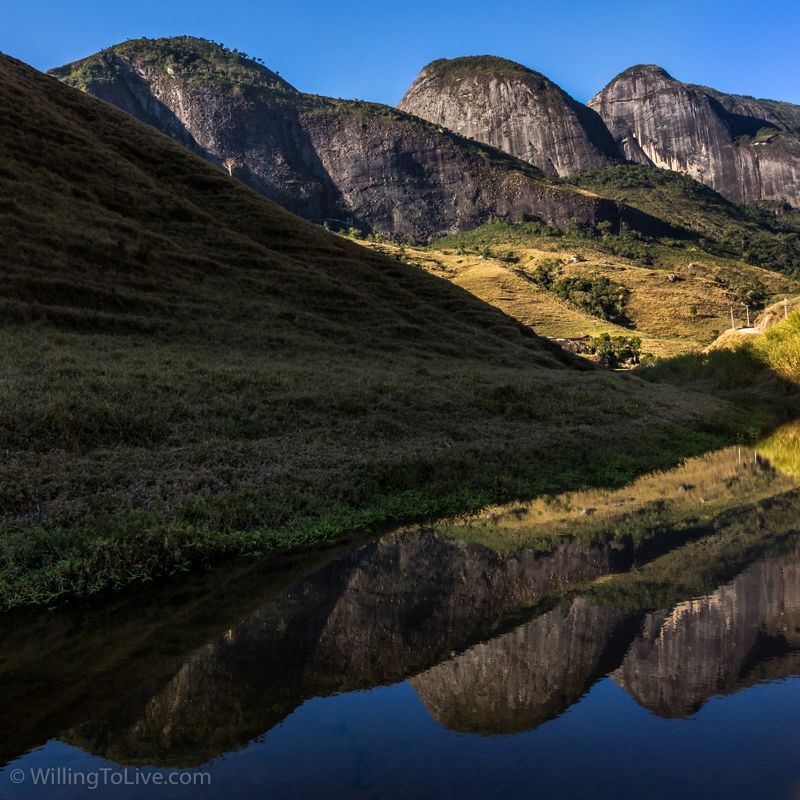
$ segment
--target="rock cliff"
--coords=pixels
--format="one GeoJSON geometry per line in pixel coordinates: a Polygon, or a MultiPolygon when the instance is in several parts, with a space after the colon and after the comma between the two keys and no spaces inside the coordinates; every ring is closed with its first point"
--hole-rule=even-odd
{"type": "Polygon", "coordinates": [[[202,39],[182,37],[174,39],[130,41],[51,72],[57,77],[104,100],[153,125],[215,163],[228,166],[235,176],[286,208],[313,221],[419,241],[479,225],[493,217],[542,221],[553,226],[595,226],[604,221],[616,226],[624,212],[615,203],[549,180],[533,166],[387,106],[304,95],[253,59],[202,39]]]}
{"type": "Polygon", "coordinates": [[[624,156],[630,160],[682,172],[711,187],[730,200],[744,205],[766,201],[782,201],[800,207],[800,107],[789,104],[728,95],[703,87],[681,83],[657,65],[642,65],[625,70],[588,103],[604,120],[624,156]]]}
{"type": "Polygon", "coordinates": [[[621,161],[612,137],[595,111],[576,101],[546,77],[519,64],[498,57],[481,56],[434,61],[421,71],[399,104],[400,109],[465,136],[498,148],[539,168],[549,175],[566,176],[582,170],[602,168],[621,161]]]}

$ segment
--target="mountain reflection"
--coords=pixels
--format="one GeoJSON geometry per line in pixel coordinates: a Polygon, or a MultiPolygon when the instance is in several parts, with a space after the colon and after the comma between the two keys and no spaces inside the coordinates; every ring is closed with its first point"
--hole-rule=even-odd
{"type": "Polygon", "coordinates": [[[475,646],[464,653],[412,678],[411,682],[431,716],[449,728],[459,731],[489,734],[517,732],[533,728],[558,715],[579,699],[592,684],[618,664],[635,629],[630,616],[616,606],[594,604],[579,596],[500,637],[475,646]]]}
{"type": "Polygon", "coordinates": [[[482,521],[395,533],[305,571],[278,588],[236,578],[169,601],[142,605],[102,640],[97,640],[98,620],[44,623],[76,699],[71,705],[42,689],[51,677],[32,678],[23,653],[0,661],[0,674],[12,714],[26,710],[28,729],[1,742],[3,759],[55,736],[95,754],[124,764],[198,765],[263,735],[308,699],[409,680],[430,715],[449,729],[486,735],[514,733],[534,728],[568,710],[599,678],[609,675],[642,706],[661,716],[682,717],[695,713],[709,697],[800,672],[800,556],[797,549],[800,497],[795,482],[750,451],[732,448],[614,492],[589,492],[494,512],[482,521]],[[123,667],[117,668],[108,654],[118,650],[123,667]]]}
{"type": "Polygon", "coordinates": [[[736,691],[761,680],[778,678],[800,673],[800,564],[768,561],[753,565],[709,596],[680,603],[670,611],[648,614],[614,678],[637,702],[661,716],[678,717],[692,715],[710,696],[736,691]]]}

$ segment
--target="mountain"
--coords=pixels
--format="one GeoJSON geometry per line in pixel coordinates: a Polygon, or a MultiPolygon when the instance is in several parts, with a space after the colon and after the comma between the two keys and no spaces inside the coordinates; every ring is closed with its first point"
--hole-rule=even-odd
{"type": "Polygon", "coordinates": [[[457,512],[577,480],[593,482],[671,463],[720,441],[742,423],[741,414],[725,403],[592,369],[464,290],[394,258],[384,257],[293,216],[169,138],[103,102],[3,55],[0,65],[0,241],[0,301],[4,322],[0,352],[0,435],[5,449],[0,464],[0,606],[47,601],[162,575],[225,554],[304,546],[384,524],[457,512]]]}
{"type": "Polygon", "coordinates": [[[566,176],[582,170],[602,168],[621,161],[615,143],[597,113],[574,99],[543,75],[514,62],[493,55],[434,60],[421,71],[399,104],[400,109],[465,136],[498,148],[537,167],[550,176],[566,176]]]}
{"type": "Polygon", "coordinates": [[[478,225],[492,217],[541,220],[551,225],[594,227],[604,221],[618,227],[621,213],[616,204],[550,181],[534,167],[390,107],[303,94],[252,58],[203,39],[181,37],[169,39],[129,41],[53,71],[53,75],[146,121],[218,165],[230,158],[233,175],[291,211],[317,222],[417,241],[478,225]]]}
{"type": "Polygon", "coordinates": [[[744,205],[776,200],[800,207],[800,106],[732,95],[678,81],[659,66],[640,64],[621,73],[590,101],[589,106],[602,117],[626,158],[636,162],[683,172],[714,189],[733,202],[744,205]]]}
{"type": "Polygon", "coordinates": [[[0,88],[7,111],[2,130],[2,217],[3,308],[6,318],[20,322],[43,321],[65,329],[163,333],[173,337],[202,334],[220,343],[269,344],[275,351],[309,347],[341,349],[362,342],[367,349],[396,351],[405,325],[424,352],[428,329],[438,351],[460,356],[512,346],[508,353],[555,367],[564,357],[536,337],[470,297],[393,260],[384,259],[289,214],[164,137],[108,106],[60,84],[7,57],[1,58],[0,88]]]}

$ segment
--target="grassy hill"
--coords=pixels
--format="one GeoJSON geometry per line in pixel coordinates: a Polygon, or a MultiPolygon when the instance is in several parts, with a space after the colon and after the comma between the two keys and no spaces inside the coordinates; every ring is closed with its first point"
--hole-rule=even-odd
{"type": "Polygon", "coordinates": [[[644,469],[664,466],[733,435],[745,425],[744,415],[724,403],[588,368],[459,287],[300,221],[146,125],[12,59],[0,56],[0,100],[5,111],[0,128],[0,441],[0,606],[47,601],[151,578],[221,555],[319,543],[381,525],[465,510],[553,488],[619,482],[644,469]]]}
{"type": "Polygon", "coordinates": [[[731,308],[738,327],[747,321],[743,301],[750,303],[753,319],[764,306],[797,294],[800,289],[800,228],[795,213],[779,207],[741,208],[731,203],[706,186],[678,173],[631,164],[582,173],[569,179],[578,186],[662,220],[666,234],[654,237],[624,230],[619,233],[559,230],[536,223],[513,223],[499,219],[470,231],[441,238],[427,248],[398,247],[387,243],[366,242],[368,246],[407,261],[460,285],[543,335],[555,338],[608,335],[641,337],[643,350],[659,357],[674,356],[707,347],[731,326],[731,308]],[[552,272],[554,282],[582,281],[585,286],[615,286],[624,295],[623,314],[610,315],[536,279],[543,269],[552,272]]]}
{"type": "Polygon", "coordinates": [[[590,237],[547,230],[536,224],[515,224],[498,221],[472,231],[444,238],[427,248],[401,247],[383,242],[365,242],[366,246],[416,265],[437,276],[448,279],[545,336],[560,337],[597,336],[605,332],[613,336],[640,336],[643,350],[660,357],[679,355],[711,344],[730,324],[730,310],[733,305],[738,325],[745,322],[745,313],[738,298],[749,286],[763,292],[762,304],[798,293],[800,281],[738,260],[702,250],[699,245],[614,236],[590,237]],[[561,281],[576,278],[591,281],[602,279],[625,290],[624,319],[604,319],[599,309],[579,305],[536,281],[537,270],[548,269],[561,281]]]}

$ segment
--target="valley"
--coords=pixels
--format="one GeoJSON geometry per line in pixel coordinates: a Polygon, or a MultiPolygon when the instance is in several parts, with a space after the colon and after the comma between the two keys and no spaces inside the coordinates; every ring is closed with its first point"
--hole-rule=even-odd
{"type": "Polygon", "coordinates": [[[656,14],[595,4],[400,4],[139,3],[131,7],[29,2],[5,13],[0,52],[0,675],[5,724],[0,727],[0,797],[169,798],[383,800],[561,798],[749,800],[798,794],[796,717],[800,698],[800,105],[742,94],[764,90],[796,101],[789,36],[800,16],[782,0],[747,15],[662,6],[656,14]],[[237,46],[175,31],[221,34],[237,46]]]}
{"type": "Polygon", "coordinates": [[[229,555],[317,545],[412,519],[425,519],[569,485],[626,480],[642,469],[666,466],[732,438],[745,426],[767,424],[752,408],[595,369],[462,288],[335,236],[290,215],[176,143],[110,106],[4,57],[0,90],[11,117],[2,129],[4,212],[0,217],[6,325],[0,332],[3,376],[0,427],[7,450],[1,469],[3,553],[0,587],[3,606],[52,602],[152,579],[229,555]]]}

